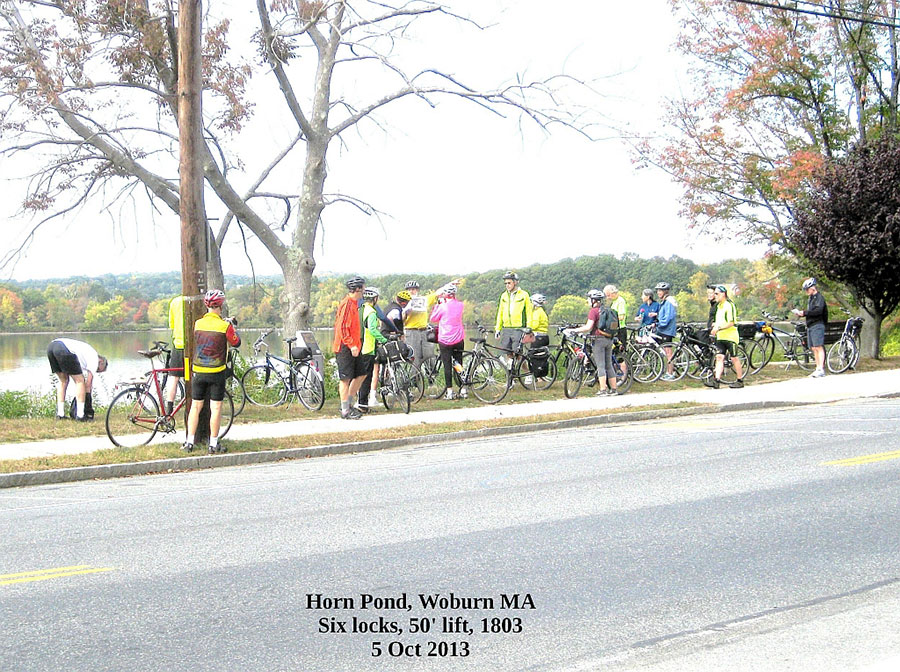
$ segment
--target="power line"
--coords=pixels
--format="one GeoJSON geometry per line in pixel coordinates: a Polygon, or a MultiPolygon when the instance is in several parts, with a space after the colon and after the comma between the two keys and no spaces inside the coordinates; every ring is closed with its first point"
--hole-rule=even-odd
{"type": "MultiPolygon", "coordinates": [[[[788,7],[783,5],[766,2],[759,0],[731,0],[736,3],[751,5],[783,11],[824,17],[897,29],[900,25],[891,22],[874,19],[865,18],[861,16],[849,16],[845,14],[841,14],[828,11],[823,7],[814,3],[809,2],[801,3],[818,7],[826,11],[817,11],[810,9],[802,9],[798,7],[788,7]]],[[[889,17],[882,17],[886,19],[889,17]]]]}

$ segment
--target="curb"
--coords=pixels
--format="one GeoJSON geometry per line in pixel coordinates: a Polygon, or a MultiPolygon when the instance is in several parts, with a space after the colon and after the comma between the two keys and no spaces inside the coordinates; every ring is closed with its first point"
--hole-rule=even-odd
{"type": "MultiPolygon", "coordinates": [[[[675,417],[801,406],[813,402],[772,401],[736,403],[676,409],[665,409],[616,413],[564,420],[470,430],[441,434],[353,442],[300,448],[174,458],[145,462],[127,463],[0,474],[0,489],[98,479],[105,479],[255,464],[305,458],[329,456],[444,443],[466,439],[477,439],[542,431],[552,431],[608,424],[620,424],[675,417]]],[[[900,396],[899,394],[881,396],[900,396]]]]}

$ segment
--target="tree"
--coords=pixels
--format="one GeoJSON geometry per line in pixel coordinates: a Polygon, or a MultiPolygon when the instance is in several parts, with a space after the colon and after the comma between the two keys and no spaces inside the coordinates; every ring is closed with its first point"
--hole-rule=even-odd
{"type": "Polygon", "coordinates": [[[551,323],[559,325],[564,324],[580,324],[585,323],[589,307],[587,299],[581,296],[567,295],[563,295],[556,300],[550,313],[549,318],[551,323]]]}
{"type": "Polygon", "coordinates": [[[789,234],[790,243],[829,278],[845,284],[850,288],[857,302],[871,318],[865,325],[867,336],[863,342],[869,357],[879,357],[882,320],[895,310],[900,302],[900,194],[897,187],[900,182],[900,140],[896,135],[890,134],[856,146],[846,157],[831,160],[817,177],[815,189],[797,212],[796,222],[789,234]]]}
{"type": "MultiPolygon", "coordinates": [[[[284,327],[288,333],[310,323],[315,241],[325,208],[346,203],[369,215],[376,209],[351,195],[325,192],[328,148],[337,143],[350,146],[350,136],[364,122],[380,123],[375,116],[402,99],[434,106],[439,98],[449,97],[478,105],[498,114],[515,113],[547,130],[560,125],[588,135],[589,111],[561,106],[565,87],[579,82],[563,75],[530,82],[522,78],[492,90],[469,85],[430,62],[415,68],[397,38],[414,32],[413,25],[428,20],[475,25],[435,1],[415,0],[394,3],[371,0],[257,0],[259,50],[271,74],[264,81],[274,87],[297,126],[297,133],[255,177],[242,175],[240,161],[229,149],[229,138],[240,131],[253,111],[243,97],[252,66],[228,53],[228,22],[210,25],[204,38],[204,73],[209,93],[203,165],[207,184],[228,211],[213,239],[220,246],[233,221],[247,227],[277,262],[284,276],[284,327]],[[289,155],[302,154],[299,184],[283,192],[262,187],[289,155]],[[284,217],[274,222],[266,214],[269,203],[283,204],[284,217]],[[355,76],[372,84],[375,93],[367,94],[354,84],[355,76]]],[[[171,1],[152,8],[148,0],[3,0],[0,11],[8,26],[5,36],[12,48],[0,51],[0,91],[12,109],[3,122],[6,155],[36,151],[51,152],[52,162],[35,176],[25,207],[35,212],[52,211],[41,222],[68,212],[107,185],[124,198],[141,192],[177,213],[179,193],[174,176],[176,89],[174,60],[175,26],[171,1]],[[134,101],[123,114],[122,100],[134,101]],[[32,11],[26,21],[19,7],[32,11]]],[[[214,262],[209,283],[222,282],[221,269],[214,262]]]]}
{"type": "Polygon", "coordinates": [[[802,196],[812,175],[828,160],[843,154],[856,142],[897,128],[900,69],[897,65],[897,30],[884,24],[896,24],[897,2],[871,1],[823,4],[852,19],[874,14],[885,18],[880,24],[817,16],[725,0],[670,0],[682,25],[677,47],[698,65],[691,70],[692,86],[684,97],[670,101],[665,112],[668,135],[637,142],[642,159],[663,167],[682,187],[683,214],[692,225],[719,237],[740,236],[750,241],[769,243],[775,251],[790,251],[789,232],[797,199],[802,196]]]}

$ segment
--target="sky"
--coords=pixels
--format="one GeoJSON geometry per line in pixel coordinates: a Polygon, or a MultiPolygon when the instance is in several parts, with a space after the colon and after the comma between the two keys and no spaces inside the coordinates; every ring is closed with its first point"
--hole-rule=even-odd
{"type": "MultiPolygon", "coordinates": [[[[317,274],[417,272],[460,274],[498,268],[514,269],[583,255],[636,253],[644,257],[678,255],[703,263],[736,257],[760,258],[764,248],[717,241],[692,231],[679,216],[679,187],[657,168],[636,169],[626,145],[614,138],[593,142],[563,128],[547,134],[511,115],[504,119],[458,100],[438,102],[435,108],[413,99],[383,109],[376,124],[364,124],[329,149],[327,191],[351,195],[373,205],[382,215],[370,218],[343,204],[326,209],[316,246],[317,274]]],[[[671,50],[677,28],[666,0],[626,3],[603,0],[571,0],[563,5],[532,0],[450,0],[451,8],[490,27],[482,30],[462,24],[448,28],[423,22],[401,47],[406,58],[426,58],[465,80],[487,87],[509,82],[520,72],[535,78],[561,72],[592,82],[601,95],[590,100],[599,114],[639,132],[653,133],[660,125],[661,101],[689,84],[684,60],[671,50]]],[[[0,277],[21,280],[88,274],[170,271],[180,269],[179,218],[163,213],[151,218],[145,206],[103,211],[96,201],[41,229],[15,268],[0,271],[0,277]]],[[[295,125],[264,80],[254,84],[255,116],[237,147],[250,179],[295,131],[295,125]]],[[[235,45],[247,44],[256,21],[253,3],[235,1],[211,4],[209,12],[226,12],[232,17],[235,45]]],[[[12,241],[18,244],[31,222],[11,217],[21,182],[6,182],[0,216],[6,218],[3,252],[12,241]]],[[[251,267],[242,239],[234,228],[222,249],[225,274],[250,274],[251,267]]],[[[247,247],[257,275],[278,274],[278,267],[252,238],[247,247]]],[[[296,192],[300,164],[287,164],[270,187],[296,192]]],[[[376,94],[364,78],[340,80],[345,90],[365,100],[376,94]]],[[[209,216],[223,217],[209,198],[209,216]]],[[[9,163],[0,176],[17,176],[9,163]]]]}

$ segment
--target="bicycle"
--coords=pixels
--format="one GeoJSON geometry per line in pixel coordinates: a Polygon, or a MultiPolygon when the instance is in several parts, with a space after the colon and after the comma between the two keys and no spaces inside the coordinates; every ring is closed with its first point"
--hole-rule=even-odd
{"type": "Polygon", "coordinates": [[[292,346],[298,339],[293,337],[284,340],[288,352],[287,359],[270,354],[265,338],[275,330],[269,329],[258,337],[252,346],[255,355],[259,355],[265,346],[265,362],[250,367],[243,375],[241,381],[248,401],[252,404],[263,407],[273,407],[281,405],[296,397],[307,410],[318,411],[323,407],[325,399],[324,382],[321,375],[313,365],[313,356],[310,348],[292,346]]]}
{"type": "MultiPolygon", "coordinates": [[[[154,368],[145,375],[145,379],[120,383],[115,386],[117,390],[107,410],[105,422],[106,433],[113,444],[123,448],[135,448],[149,443],[159,431],[168,434],[176,432],[176,419],[185,403],[184,393],[174,405],[171,413],[160,412],[160,399],[164,398],[163,381],[170,375],[183,374],[183,368],[154,368]]],[[[225,437],[232,425],[234,416],[234,402],[227,388],[223,400],[219,438],[225,437]]],[[[162,349],[157,348],[147,351],[139,349],[138,353],[152,360],[161,356],[162,349]]]]}
{"type": "Polygon", "coordinates": [[[844,329],[839,340],[832,344],[828,351],[826,359],[828,370],[834,374],[839,374],[851,369],[855,369],[860,356],[859,340],[864,318],[853,316],[847,309],[840,308],[847,316],[844,329]]]}
{"type": "Polygon", "coordinates": [[[378,346],[379,375],[376,387],[376,391],[386,409],[391,410],[397,403],[405,414],[409,414],[411,406],[413,393],[411,381],[403,364],[408,363],[404,356],[404,350],[397,334],[389,334],[387,343],[378,346]]]}
{"type": "Polygon", "coordinates": [[[787,320],[763,311],[763,315],[767,321],[765,325],[769,329],[761,328],[763,335],[756,341],[762,349],[763,357],[759,366],[754,366],[757,371],[767,365],[773,359],[776,342],[782,349],[784,359],[788,361],[788,368],[795,362],[802,370],[811,371],[816,367],[815,357],[807,342],[805,321],[790,321],[796,330],[792,333],[775,326],[775,322],[783,322],[787,320]]]}
{"type": "MultiPolygon", "coordinates": [[[[487,329],[476,323],[481,336],[470,339],[474,346],[473,351],[463,351],[461,370],[455,372],[455,376],[463,389],[470,389],[481,402],[492,404],[500,402],[510,390],[509,371],[504,363],[487,351],[487,329]]],[[[441,360],[436,355],[425,359],[421,367],[426,387],[425,394],[434,400],[443,396],[447,388],[441,360]]]]}
{"type": "Polygon", "coordinates": [[[656,336],[654,327],[650,325],[642,326],[625,326],[633,336],[628,341],[625,348],[625,356],[631,365],[635,382],[644,384],[656,382],[666,371],[667,358],[656,336]]]}
{"type": "MultiPolygon", "coordinates": [[[[527,348],[523,338],[514,350],[509,350],[492,345],[486,344],[487,349],[502,353],[512,359],[512,363],[509,367],[510,374],[508,379],[510,387],[517,381],[524,388],[532,391],[549,389],[555,381],[557,374],[556,362],[550,357],[550,349],[546,346],[535,348],[527,348]]],[[[534,332],[527,328],[523,331],[526,335],[534,332]]],[[[476,326],[482,329],[481,325],[476,322],[476,326]]],[[[483,329],[482,333],[486,335],[487,330],[483,329]]]]}
{"type": "MultiPolygon", "coordinates": [[[[682,324],[677,327],[680,338],[672,357],[674,377],[677,381],[686,375],[692,378],[705,381],[713,377],[716,363],[716,350],[710,337],[709,330],[690,324],[682,324]]],[[[728,384],[741,380],[749,373],[748,359],[746,351],[738,342],[735,346],[735,356],[741,363],[742,374],[739,378],[736,372],[731,357],[725,357],[721,382],[728,384]]]]}
{"type": "MultiPolygon", "coordinates": [[[[573,328],[578,325],[559,327],[560,333],[566,336],[563,346],[568,350],[567,368],[564,380],[564,393],[566,397],[572,399],[576,397],[583,384],[592,387],[599,383],[596,365],[592,357],[592,346],[589,337],[579,338],[565,334],[564,330],[573,328]]],[[[616,390],[618,394],[624,394],[628,392],[634,381],[630,364],[626,359],[619,360],[615,353],[615,346],[612,352],[612,367],[616,374],[616,390]],[[621,363],[625,363],[625,372],[622,371],[621,363]]],[[[618,338],[613,338],[614,345],[618,338]]]]}

